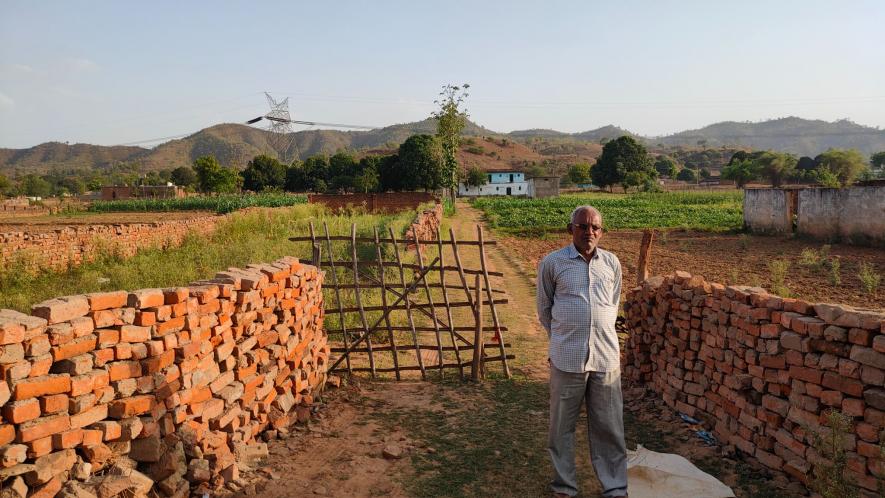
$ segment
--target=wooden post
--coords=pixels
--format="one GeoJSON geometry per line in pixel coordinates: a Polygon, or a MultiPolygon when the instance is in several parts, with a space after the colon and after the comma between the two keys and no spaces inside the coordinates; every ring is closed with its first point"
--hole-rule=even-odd
{"type": "Polygon", "coordinates": [[[640,249],[639,260],[637,270],[637,286],[649,278],[648,264],[649,264],[651,252],[651,248],[655,235],[655,231],[651,229],[644,230],[640,249]]]}
{"type": "MultiPolygon", "coordinates": [[[[430,311],[434,318],[432,322],[434,328],[438,354],[438,365],[440,377],[443,378],[443,367],[444,361],[443,350],[439,325],[436,319],[436,309],[429,284],[425,277],[424,284],[427,299],[430,306],[430,311]]],[[[424,271],[423,257],[417,231],[414,227],[412,231],[414,240],[417,259],[420,271],[424,271]]]]}
{"type": "Polygon", "coordinates": [[[477,382],[480,378],[480,371],[482,367],[483,345],[482,329],[483,327],[482,304],[482,295],[481,293],[482,287],[480,274],[475,276],[475,292],[476,296],[473,309],[475,321],[475,328],[471,378],[477,382]]]}
{"type": "MultiPolygon", "coordinates": [[[[504,373],[506,378],[511,378],[511,373],[507,361],[503,335],[501,330],[497,312],[495,305],[487,267],[482,226],[478,224],[477,227],[481,268],[489,302],[493,324],[495,328],[495,335],[498,341],[504,373]]],[[[477,301],[482,304],[481,298],[477,301]]]]}
{"type": "MultiPolygon", "coordinates": [[[[417,334],[411,309],[411,303],[408,295],[411,290],[406,285],[403,266],[396,238],[394,233],[392,227],[388,227],[395,253],[396,262],[399,268],[400,279],[403,292],[401,297],[405,302],[407,319],[412,335],[416,353],[417,360],[422,377],[422,380],[426,380],[426,371],[421,354],[421,350],[417,334]]],[[[435,260],[422,275],[422,279],[426,272],[430,270],[436,262],[435,260]]],[[[417,285],[418,281],[414,281],[412,286],[417,285]]]]}
{"type": "MultiPolygon", "coordinates": [[[[385,279],[385,268],[383,264],[383,260],[378,231],[377,227],[374,227],[374,236],[376,247],[376,254],[380,267],[380,275],[381,293],[382,305],[387,309],[387,291],[385,279]]],[[[401,381],[401,376],[399,368],[399,362],[397,346],[388,313],[385,317],[385,323],[388,330],[388,335],[391,346],[392,355],[396,379],[401,381]]]]}
{"type": "MultiPolygon", "coordinates": [[[[349,341],[345,315],[337,277],[337,271],[334,262],[334,256],[332,248],[331,238],[328,227],[327,222],[323,221],[324,232],[327,245],[327,251],[329,255],[329,266],[335,293],[336,301],[342,333],[343,343],[346,350],[349,341]]],[[[348,373],[352,375],[352,366],[350,360],[349,355],[344,356],[348,373]]],[[[311,234],[313,238],[313,224],[311,221],[311,234]]]]}
{"type": "Polygon", "coordinates": [[[460,378],[464,379],[464,372],[459,349],[456,338],[456,333],[454,327],[453,318],[449,304],[449,300],[445,281],[444,258],[444,249],[440,231],[438,229],[436,233],[438,249],[439,271],[440,284],[448,322],[450,334],[459,370],[460,378]]]}
{"type": "Polygon", "coordinates": [[[375,367],[371,337],[371,333],[362,303],[361,292],[359,286],[359,281],[358,258],[356,244],[356,224],[352,222],[351,233],[351,243],[352,267],[354,282],[354,293],[362,325],[366,332],[366,341],[372,378],[375,378],[375,367]]]}

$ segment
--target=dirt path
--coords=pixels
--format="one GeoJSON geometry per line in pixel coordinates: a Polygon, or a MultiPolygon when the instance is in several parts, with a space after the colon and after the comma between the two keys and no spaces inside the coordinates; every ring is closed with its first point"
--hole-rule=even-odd
{"type": "MultiPolygon", "coordinates": [[[[375,496],[462,497],[477,496],[546,497],[551,470],[546,452],[547,406],[547,339],[535,316],[534,264],[502,242],[488,253],[491,268],[506,274],[506,280],[492,284],[505,292],[509,302],[498,309],[502,322],[510,329],[505,337],[517,359],[510,362],[513,379],[504,379],[498,367],[489,368],[489,378],[481,384],[466,383],[452,377],[427,381],[368,381],[358,379],[326,395],[312,421],[280,439],[269,441],[270,456],[257,471],[244,472],[242,483],[232,489],[237,495],[278,497],[323,496],[371,497],[375,496]]],[[[653,394],[640,387],[625,386],[625,423],[629,448],[641,443],[652,450],[680,453],[735,488],[738,496],[794,496],[783,491],[788,481],[740,460],[727,458],[722,449],[706,446],[653,394]]],[[[589,462],[585,420],[578,423],[577,458],[582,497],[598,497],[601,493],[589,462]]],[[[480,213],[460,203],[455,217],[447,220],[460,240],[475,239],[480,213]]],[[[475,256],[465,251],[465,266],[479,266],[475,256]]],[[[486,240],[497,238],[487,231],[486,240]]]]}

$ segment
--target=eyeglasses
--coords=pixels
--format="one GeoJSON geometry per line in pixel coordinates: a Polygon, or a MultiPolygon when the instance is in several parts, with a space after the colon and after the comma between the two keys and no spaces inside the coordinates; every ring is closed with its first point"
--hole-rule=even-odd
{"type": "Polygon", "coordinates": [[[602,226],[600,225],[594,225],[583,223],[572,223],[571,225],[574,227],[578,228],[583,231],[587,231],[592,228],[592,231],[597,232],[602,230],[602,226]]]}

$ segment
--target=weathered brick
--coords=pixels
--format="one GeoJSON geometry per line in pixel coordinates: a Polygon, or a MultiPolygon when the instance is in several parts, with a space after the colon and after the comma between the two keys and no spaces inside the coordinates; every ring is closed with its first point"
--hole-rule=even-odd
{"type": "Polygon", "coordinates": [[[107,418],[108,414],[108,405],[106,404],[95,405],[95,406],[75,415],[70,415],[70,426],[74,428],[83,428],[107,418]]]}
{"type": "Polygon", "coordinates": [[[66,374],[61,374],[57,375],[46,375],[39,377],[24,379],[13,384],[13,400],[19,400],[52,394],[67,393],[71,389],[70,376],[66,374]]]}
{"type": "Polygon", "coordinates": [[[70,428],[70,420],[68,414],[60,414],[40,418],[26,422],[20,425],[17,432],[16,441],[20,443],[27,443],[42,438],[48,437],[55,433],[62,432],[70,428]]]}
{"type": "Polygon", "coordinates": [[[125,325],[120,328],[120,342],[137,343],[145,342],[151,339],[151,327],[142,327],[134,325],[125,325]]]}
{"type": "Polygon", "coordinates": [[[885,353],[881,353],[871,348],[857,345],[851,346],[850,359],[859,363],[880,369],[881,370],[885,370],[885,353]]]}
{"type": "Polygon", "coordinates": [[[88,300],[85,296],[80,295],[57,298],[42,302],[37,304],[32,307],[32,315],[45,319],[50,324],[66,321],[77,317],[84,316],[90,311],[88,300]]]}
{"type": "Polygon", "coordinates": [[[55,362],[90,352],[95,349],[97,338],[95,334],[89,334],[59,346],[53,347],[51,353],[55,362]]]}
{"type": "Polygon", "coordinates": [[[141,367],[139,361],[116,361],[108,364],[109,381],[114,381],[129,378],[137,377],[141,375],[141,367]]]}
{"type": "Polygon", "coordinates": [[[2,408],[2,412],[4,420],[17,424],[40,417],[41,413],[40,404],[36,398],[31,398],[6,404],[2,408]]]}
{"type": "Polygon", "coordinates": [[[164,300],[163,291],[159,289],[142,289],[129,293],[127,306],[138,309],[142,309],[160,306],[164,305],[164,300]]]}
{"type": "Polygon", "coordinates": [[[140,395],[113,401],[110,405],[108,415],[113,418],[124,418],[139,415],[148,412],[154,406],[155,400],[153,395],[140,395]]]}
{"type": "Polygon", "coordinates": [[[86,295],[91,310],[96,311],[105,310],[113,308],[121,308],[127,306],[128,293],[124,291],[116,291],[114,292],[92,293],[86,295]]]}

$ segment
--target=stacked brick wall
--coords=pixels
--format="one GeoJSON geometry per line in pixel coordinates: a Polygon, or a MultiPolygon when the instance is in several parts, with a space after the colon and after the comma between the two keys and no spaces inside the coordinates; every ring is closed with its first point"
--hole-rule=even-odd
{"type": "Polygon", "coordinates": [[[51,269],[63,269],[91,261],[102,251],[111,251],[118,256],[131,257],[139,250],[149,247],[167,248],[179,245],[189,232],[208,234],[214,231],[220,217],[214,215],[186,220],[178,220],[128,224],[71,226],[47,232],[23,231],[0,233],[0,269],[21,264],[28,270],[51,269]]]}
{"type": "Polygon", "coordinates": [[[333,211],[350,207],[364,207],[371,212],[394,212],[415,209],[421,204],[438,200],[433,194],[428,192],[396,192],[392,193],[368,194],[346,194],[342,195],[324,194],[308,194],[308,203],[322,204],[333,211]]]}
{"type": "Polygon", "coordinates": [[[53,496],[64,488],[74,496],[144,496],[150,489],[162,496],[189,496],[192,485],[215,489],[238,476],[239,470],[266,454],[266,446],[256,439],[264,430],[287,430],[292,421],[309,417],[309,406],[325,382],[329,349],[323,328],[322,273],[290,256],[272,263],[219,272],[214,279],[179,288],[111,292],[57,298],[35,305],[31,315],[0,309],[0,417],[0,477],[4,496],[53,496]]]}
{"type": "Polygon", "coordinates": [[[885,462],[880,452],[885,426],[885,314],[829,304],[814,304],[767,294],[763,289],[734,286],[726,287],[683,272],[664,277],[653,277],[628,293],[624,306],[630,333],[625,347],[624,374],[627,379],[650,384],[671,408],[708,421],[722,444],[730,444],[773,469],[782,470],[805,482],[812,467],[825,461],[812,445],[813,432],[826,433],[826,414],[832,408],[852,418],[852,428],[846,439],[848,477],[869,495],[874,497],[878,478],[885,478],[885,462]]]}

